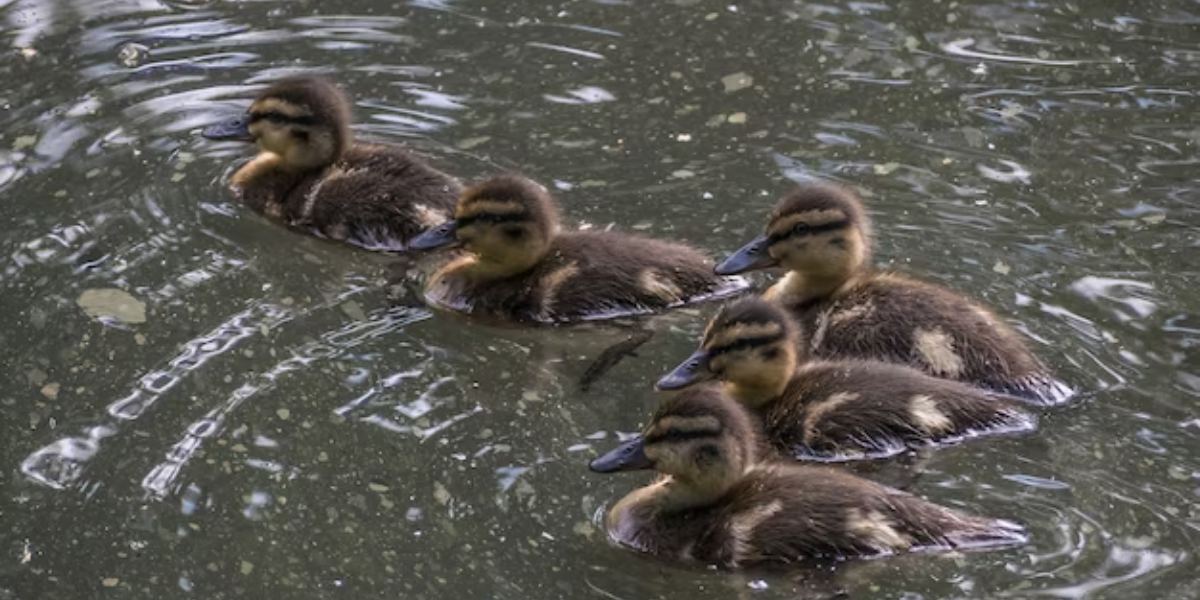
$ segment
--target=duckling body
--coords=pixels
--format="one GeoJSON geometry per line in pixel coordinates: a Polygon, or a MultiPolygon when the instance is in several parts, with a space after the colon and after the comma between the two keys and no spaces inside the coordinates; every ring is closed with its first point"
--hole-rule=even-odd
{"type": "Polygon", "coordinates": [[[765,441],[784,454],[812,460],[844,460],[888,456],[909,448],[952,442],[974,437],[1032,431],[1037,419],[1017,405],[961,382],[936,378],[910,367],[878,361],[809,359],[801,346],[802,331],[785,309],[759,298],[743,298],[722,308],[709,323],[700,349],[656,384],[661,389],[680,389],[711,379],[720,379],[725,393],[751,409],[762,421],[765,441]]]}
{"type": "Polygon", "coordinates": [[[611,539],[653,555],[678,560],[693,560],[726,568],[795,562],[807,559],[836,559],[885,555],[918,549],[976,547],[1021,543],[1025,538],[1022,529],[1014,523],[966,515],[903,492],[827,467],[763,461],[758,453],[757,433],[743,408],[710,386],[688,390],[662,403],[642,435],[592,462],[591,469],[602,473],[653,468],[662,474],[657,481],[626,496],[609,511],[606,523],[611,539]]]}
{"type": "Polygon", "coordinates": [[[404,250],[415,235],[449,217],[462,184],[400,147],[354,142],[351,130],[350,102],[332,83],[316,77],[302,76],[279,80],[262,92],[242,118],[204,129],[203,135],[211,139],[230,139],[254,142],[261,153],[231,177],[230,188],[236,198],[256,212],[282,224],[324,237],[372,249],[404,250]]]}
{"type": "Polygon", "coordinates": [[[1074,393],[1070,387],[1056,379],[1028,348],[1023,338],[986,308],[948,289],[895,274],[875,272],[870,267],[870,222],[858,198],[846,189],[827,185],[801,186],[783,198],[772,211],[766,232],[720,264],[717,273],[732,274],[779,265],[789,270],[786,276],[766,291],[762,296],[791,310],[807,334],[804,345],[814,356],[830,359],[874,359],[911,366],[936,377],[954,380],[1047,405],[1063,403],[1074,393]]]}
{"type": "Polygon", "coordinates": [[[457,207],[454,221],[433,229],[413,241],[414,247],[426,249],[460,244],[467,253],[432,274],[426,286],[426,299],[432,304],[474,315],[519,322],[559,323],[648,313],[697,301],[732,294],[747,288],[743,279],[714,276],[710,260],[697,250],[685,245],[611,231],[560,231],[557,206],[547,192],[534,182],[517,176],[500,176],[467,189],[457,207]]]}

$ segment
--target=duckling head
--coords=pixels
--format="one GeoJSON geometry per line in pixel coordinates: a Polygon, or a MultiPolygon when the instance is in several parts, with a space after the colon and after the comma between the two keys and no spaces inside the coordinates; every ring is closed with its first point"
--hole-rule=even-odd
{"type": "Polygon", "coordinates": [[[752,405],[768,401],[781,395],[794,373],[801,356],[799,326],[783,308],[756,297],[746,297],[724,306],[708,323],[699,349],[655,384],[658,390],[674,390],[686,388],[706,380],[718,379],[723,382],[727,393],[741,402],[752,405]]]}
{"type": "Polygon", "coordinates": [[[458,246],[475,255],[478,268],[493,276],[515,275],[531,268],[545,255],[559,228],[558,205],[544,188],[532,180],[517,175],[502,175],[486,180],[467,189],[460,198],[456,207],[454,219],[424,232],[410,242],[410,247],[419,250],[458,246]]]}
{"type": "Polygon", "coordinates": [[[676,485],[671,491],[677,505],[696,505],[715,498],[727,491],[755,461],[758,433],[744,409],[728,399],[715,387],[701,387],[686,391],[661,403],[641,435],[593,460],[589,466],[592,471],[602,473],[651,469],[670,476],[676,485]]]}
{"type": "Polygon", "coordinates": [[[279,80],[267,87],[251,105],[245,114],[231,121],[210,126],[201,132],[208,139],[254,142],[261,152],[277,156],[279,168],[290,171],[305,171],[324,167],[334,162],[352,143],[350,102],[336,86],[323,78],[311,76],[297,76],[279,80]]]}
{"type": "Polygon", "coordinates": [[[715,270],[719,275],[730,275],[778,266],[800,274],[806,280],[844,280],[869,261],[870,241],[870,220],[859,198],[848,189],[828,184],[800,186],[782,198],[773,209],[765,232],[718,265],[715,270]]]}

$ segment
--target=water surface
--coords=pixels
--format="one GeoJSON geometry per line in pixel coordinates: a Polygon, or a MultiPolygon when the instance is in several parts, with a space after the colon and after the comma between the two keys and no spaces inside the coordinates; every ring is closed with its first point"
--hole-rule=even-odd
{"type": "Polygon", "coordinates": [[[0,5],[9,52],[0,56],[0,304],[0,347],[6,362],[0,455],[11,477],[0,498],[0,598],[708,598],[821,596],[837,589],[870,598],[1200,598],[1195,549],[1200,527],[1200,389],[1196,143],[1200,133],[1193,84],[1200,72],[1195,3],[802,2],[484,2],[480,1],[206,2],[15,0],[0,5]],[[242,109],[260,83],[297,71],[327,72],[353,93],[360,137],[406,144],[467,180],[512,169],[555,188],[573,222],[694,242],[717,257],[738,247],[761,228],[772,201],[796,180],[831,179],[862,189],[876,218],[877,263],[967,292],[1011,319],[1062,376],[1085,391],[1077,404],[1045,413],[1037,435],[964,444],[916,460],[918,476],[889,464],[873,475],[902,480],[933,501],[1028,524],[1031,544],[998,552],[906,557],[846,565],[816,582],[785,574],[731,575],[649,561],[605,542],[596,516],[646,477],[591,475],[585,462],[640,426],[655,402],[650,382],[690,353],[712,307],[680,311],[652,323],[658,335],[584,394],[574,385],[592,357],[624,334],[596,328],[540,331],[478,327],[421,308],[392,261],[279,230],[229,200],[221,184],[246,149],[199,139],[198,128],[242,109]],[[116,288],[146,305],[145,323],[101,322],[76,305],[85,290],[116,288]]]}

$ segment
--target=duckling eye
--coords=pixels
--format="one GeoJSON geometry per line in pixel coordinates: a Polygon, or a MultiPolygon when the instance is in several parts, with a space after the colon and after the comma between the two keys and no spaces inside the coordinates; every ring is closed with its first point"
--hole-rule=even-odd
{"type": "Polygon", "coordinates": [[[805,235],[809,234],[811,227],[806,223],[801,222],[794,225],[792,229],[793,235],[805,235]]]}
{"type": "Polygon", "coordinates": [[[303,141],[308,141],[310,136],[309,137],[309,132],[300,130],[293,130],[292,133],[293,137],[303,141]]]}
{"type": "Polygon", "coordinates": [[[774,360],[779,357],[780,353],[778,348],[772,348],[765,350],[762,354],[765,360],[769,361],[774,360]]]}
{"type": "Polygon", "coordinates": [[[523,236],[524,232],[523,230],[517,227],[508,227],[503,229],[504,234],[511,239],[515,240],[519,239],[523,236]]]}
{"type": "Polygon", "coordinates": [[[662,434],[662,439],[666,441],[678,441],[686,437],[683,431],[673,428],[669,429],[662,434]]]}
{"type": "Polygon", "coordinates": [[[698,448],[695,454],[694,461],[698,464],[715,462],[721,455],[721,449],[715,445],[705,445],[698,448]]]}

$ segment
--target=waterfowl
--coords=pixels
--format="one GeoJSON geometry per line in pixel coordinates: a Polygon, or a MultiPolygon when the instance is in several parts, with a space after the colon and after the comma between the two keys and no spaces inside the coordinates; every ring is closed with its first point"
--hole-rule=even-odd
{"type": "Polygon", "coordinates": [[[718,265],[716,273],[729,275],[781,265],[789,273],[765,292],[764,297],[791,309],[801,322],[809,351],[817,357],[834,359],[853,358],[875,359],[912,366],[937,377],[960,381],[1046,405],[1060,404],[1070,397],[1072,389],[1054,377],[1027,347],[1022,337],[989,310],[948,289],[895,274],[876,272],[871,268],[871,222],[859,198],[849,190],[834,185],[804,185],[785,195],[771,211],[765,232],[718,265]]]}
{"type": "Polygon", "coordinates": [[[1036,418],[1015,404],[958,381],[935,378],[909,367],[880,361],[810,359],[801,345],[799,327],[785,310],[760,298],[749,297],[724,306],[709,322],[699,349],[655,385],[662,390],[682,389],[714,378],[721,381],[723,391],[762,419],[764,439],[783,453],[804,459],[839,460],[888,456],[912,447],[919,447],[989,434],[1013,433],[1033,430],[1036,418]]]}
{"type": "Polygon", "coordinates": [[[316,76],[297,76],[278,80],[263,90],[245,114],[229,122],[208,126],[201,134],[213,140],[234,140],[255,143],[260,153],[232,176],[229,187],[236,198],[258,213],[283,224],[327,238],[375,249],[404,250],[413,236],[449,217],[462,186],[458,181],[397,146],[355,142],[351,129],[352,113],[349,100],[332,82],[316,76]]]}
{"type": "Polygon", "coordinates": [[[437,271],[427,280],[425,296],[430,304],[466,313],[509,321],[537,323],[560,323],[648,313],[697,301],[730,295],[748,287],[742,278],[715,276],[711,261],[698,250],[685,245],[612,231],[565,231],[561,226],[557,202],[543,187],[524,177],[504,174],[469,187],[458,200],[453,219],[425,232],[411,242],[412,248],[425,250],[456,245],[466,252],[437,271]]]}
{"type": "Polygon", "coordinates": [[[612,540],[647,553],[668,559],[693,560],[727,569],[804,560],[879,556],[919,549],[981,547],[1021,543],[1026,539],[1022,528],[1015,523],[972,516],[931,503],[916,496],[829,467],[760,459],[757,431],[745,409],[712,386],[690,389],[662,403],[641,435],[590,462],[591,470],[602,473],[648,469],[659,471],[660,477],[653,484],[633,491],[618,502],[607,515],[606,528],[612,540]]]}

